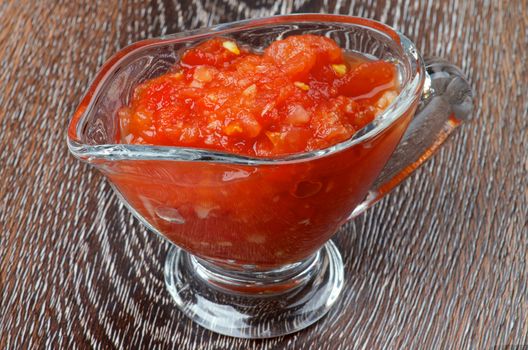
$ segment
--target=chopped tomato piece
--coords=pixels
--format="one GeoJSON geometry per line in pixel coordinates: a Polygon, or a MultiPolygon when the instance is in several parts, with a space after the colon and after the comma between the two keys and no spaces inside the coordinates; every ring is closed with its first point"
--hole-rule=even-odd
{"type": "Polygon", "coordinates": [[[332,63],[339,63],[343,62],[343,56],[342,51],[334,41],[326,37],[306,34],[306,35],[291,36],[283,40],[274,41],[265,51],[264,56],[269,57],[290,77],[294,79],[304,79],[316,65],[320,66],[332,63]]]}
{"type": "MultiPolygon", "coordinates": [[[[365,62],[356,67],[355,69],[350,71],[341,79],[336,80],[335,85],[337,87],[338,93],[347,96],[359,97],[359,96],[382,92],[386,90],[395,88],[396,80],[396,69],[393,63],[383,61],[374,61],[370,62],[365,62]]],[[[364,96],[368,98],[372,96],[364,96]]]]}

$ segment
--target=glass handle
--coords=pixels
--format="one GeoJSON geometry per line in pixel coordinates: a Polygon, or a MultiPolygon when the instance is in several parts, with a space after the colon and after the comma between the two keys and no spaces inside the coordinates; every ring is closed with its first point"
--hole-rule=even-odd
{"type": "Polygon", "coordinates": [[[423,93],[415,114],[400,142],[389,160],[374,183],[366,198],[352,213],[349,219],[356,217],[387,194],[433,155],[450,135],[461,123],[470,119],[473,106],[472,97],[473,93],[470,84],[461,70],[457,67],[440,58],[425,58],[426,74],[423,93]]]}

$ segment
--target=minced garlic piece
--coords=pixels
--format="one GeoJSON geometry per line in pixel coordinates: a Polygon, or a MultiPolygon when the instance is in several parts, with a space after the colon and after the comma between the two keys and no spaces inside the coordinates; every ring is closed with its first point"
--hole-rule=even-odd
{"type": "Polygon", "coordinates": [[[344,64],[333,64],[331,65],[336,74],[340,76],[345,75],[347,71],[347,66],[344,64]]]}
{"type": "Polygon", "coordinates": [[[232,135],[237,133],[241,133],[243,130],[241,126],[238,123],[234,122],[236,123],[232,123],[225,127],[224,128],[224,132],[228,135],[232,135]]]}
{"type": "Polygon", "coordinates": [[[309,86],[306,84],[302,82],[297,81],[293,83],[295,84],[294,85],[302,90],[307,91],[309,90],[309,86]]]}
{"type": "Polygon", "coordinates": [[[171,77],[177,79],[181,79],[183,76],[183,72],[181,71],[177,71],[179,72],[175,72],[168,75],[171,77]]]}
{"type": "Polygon", "coordinates": [[[236,55],[240,55],[240,51],[238,47],[235,42],[231,41],[224,41],[222,45],[223,45],[224,48],[236,55]]]}
{"type": "Polygon", "coordinates": [[[387,91],[380,97],[376,103],[376,107],[378,108],[380,112],[386,109],[393,101],[397,96],[397,92],[392,90],[388,90],[390,91],[387,91]]]}
{"type": "Polygon", "coordinates": [[[252,95],[257,92],[257,86],[254,84],[252,84],[243,91],[243,94],[247,96],[252,95]]]}
{"type": "Polygon", "coordinates": [[[205,83],[212,81],[214,76],[212,70],[207,67],[203,66],[198,66],[195,70],[194,74],[193,75],[193,79],[197,80],[197,81],[205,83]]]}

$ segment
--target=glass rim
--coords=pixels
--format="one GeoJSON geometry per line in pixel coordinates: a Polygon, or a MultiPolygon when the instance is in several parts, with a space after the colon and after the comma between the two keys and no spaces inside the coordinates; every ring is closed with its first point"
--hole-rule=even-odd
{"type": "Polygon", "coordinates": [[[189,31],[181,32],[136,42],[120,50],[104,63],[91,83],[69,123],[67,134],[68,149],[77,157],[88,162],[99,159],[108,160],[156,160],[179,161],[202,161],[248,165],[256,165],[294,163],[312,160],[333,154],[374,138],[403,116],[416,99],[420,97],[425,73],[423,61],[413,42],[402,34],[389,26],[377,21],[361,17],[326,14],[290,14],[237,21],[189,31]],[[371,122],[355,133],[348,139],[332,146],[323,149],[270,157],[254,157],[220,151],[198,148],[186,147],[124,144],[99,144],[91,145],[82,143],[77,133],[84,127],[84,117],[91,111],[104,84],[125,59],[138,50],[144,48],[204,38],[213,35],[227,35],[236,31],[274,24],[297,23],[295,22],[340,23],[351,24],[365,27],[383,34],[401,46],[405,57],[415,64],[417,71],[409,79],[393,102],[371,122]]]}

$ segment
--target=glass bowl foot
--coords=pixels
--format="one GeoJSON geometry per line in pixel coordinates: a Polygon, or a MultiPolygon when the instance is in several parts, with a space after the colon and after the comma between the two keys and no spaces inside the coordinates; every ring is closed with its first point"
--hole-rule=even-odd
{"type": "Polygon", "coordinates": [[[165,282],[179,309],[196,323],[212,331],[229,336],[244,338],[269,338],[296,332],[309,326],[325,315],[336,301],[343,287],[343,265],[341,257],[335,245],[330,240],[319,251],[309,258],[301,262],[285,266],[278,269],[262,271],[252,270],[250,266],[242,270],[235,270],[199,259],[175,246],[169,251],[165,265],[165,282]]]}

